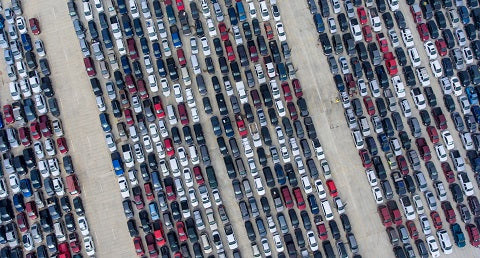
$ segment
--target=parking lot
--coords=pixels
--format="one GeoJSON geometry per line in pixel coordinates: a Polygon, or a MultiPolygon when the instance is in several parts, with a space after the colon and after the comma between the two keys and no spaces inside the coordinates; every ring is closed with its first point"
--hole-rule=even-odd
{"type": "MultiPolygon", "coordinates": [[[[119,193],[117,179],[113,170],[110,154],[105,144],[105,138],[98,116],[99,112],[89,80],[82,63],[83,56],[78,45],[78,41],[65,3],[60,1],[53,2],[44,3],[34,2],[23,5],[24,16],[38,18],[42,29],[40,37],[45,44],[52,73],[51,78],[54,86],[55,94],[59,102],[64,129],[67,135],[68,144],[82,188],[82,197],[89,220],[90,231],[95,240],[96,254],[100,257],[131,257],[135,256],[132,240],[127,229],[122,203],[124,199],[119,193]]],[[[310,115],[313,120],[317,135],[321,143],[340,197],[344,204],[359,246],[359,254],[366,257],[391,257],[393,247],[390,243],[377,211],[377,206],[373,198],[370,186],[366,178],[364,168],[353,143],[349,128],[345,122],[344,109],[338,99],[338,92],[320,43],[311,15],[306,2],[277,1],[287,36],[288,44],[292,52],[291,60],[296,70],[296,77],[300,80],[310,115]]],[[[255,230],[256,240],[252,241],[246,237],[245,221],[251,221],[255,228],[256,221],[251,211],[249,219],[242,218],[232,184],[232,178],[227,174],[216,136],[212,131],[211,117],[216,116],[221,120],[222,116],[215,106],[216,92],[211,86],[211,75],[204,69],[203,74],[207,83],[209,92],[205,95],[198,92],[195,81],[192,85],[194,98],[200,115],[200,121],[205,137],[205,144],[208,149],[211,165],[215,170],[221,199],[229,218],[229,222],[222,221],[219,216],[218,207],[212,195],[214,189],[207,182],[207,186],[210,190],[210,198],[223,244],[223,248],[213,252],[219,255],[225,251],[225,255],[231,257],[233,249],[238,249],[243,257],[252,257],[252,242],[256,242],[261,253],[262,251],[261,239],[268,239],[270,248],[274,257],[276,253],[272,230],[262,237],[258,229],[255,230]],[[228,224],[232,225],[238,244],[237,248],[229,248],[223,227],[228,224]],[[206,113],[202,101],[204,96],[209,97],[213,107],[213,113],[206,113]]],[[[400,2],[400,9],[406,18],[407,26],[411,29],[423,66],[427,67],[431,80],[431,86],[446,117],[448,127],[453,136],[456,147],[467,161],[466,153],[448,111],[444,108],[441,88],[430,70],[427,57],[408,6],[406,3],[400,2]]],[[[480,251],[469,244],[469,238],[456,207],[457,221],[461,226],[465,235],[467,246],[459,249],[453,242],[453,237],[443,212],[439,206],[437,210],[442,218],[444,227],[447,231],[454,246],[453,256],[458,257],[475,257],[480,255],[480,251]]],[[[135,142],[120,137],[116,125],[117,121],[126,122],[126,117],[114,118],[109,98],[104,94],[113,134],[115,136],[118,151],[122,157],[122,145],[129,144],[133,146],[135,142]]],[[[305,249],[311,257],[315,254],[309,246],[306,234],[308,230],[299,218],[300,226],[293,226],[287,210],[282,211],[286,218],[291,236],[295,239],[295,229],[300,228],[305,237],[306,247],[299,247],[298,241],[294,247],[299,255],[305,249]]],[[[278,213],[275,208],[270,192],[271,187],[265,185],[266,175],[261,176],[269,204],[272,210],[271,215],[275,220],[278,213]]],[[[150,92],[150,96],[161,96],[164,109],[169,104],[175,106],[179,103],[172,94],[168,97],[162,96],[161,90],[157,93],[150,92]]],[[[439,173],[439,179],[448,188],[448,184],[441,170],[440,162],[435,157],[433,145],[429,142],[433,160],[439,173]]],[[[325,250],[320,247],[322,240],[318,240],[318,234],[313,215],[307,204],[306,210],[312,224],[312,228],[321,251],[325,256],[325,250]]],[[[191,48],[188,40],[191,36],[185,36],[180,32],[187,62],[190,63],[191,48]]],[[[264,142],[268,161],[266,166],[270,167],[277,181],[278,179],[273,169],[276,164],[280,164],[280,158],[277,162],[272,157],[268,147],[264,142]]],[[[266,215],[262,210],[258,189],[253,195],[261,214],[257,217],[262,219],[265,226],[267,226],[266,215]]],[[[2,106],[11,99],[8,87],[3,87],[0,92],[2,106]]],[[[134,218],[142,239],[147,233],[142,230],[142,224],[138,218],[138,209],[134,208],[134,218]]],[[[212,40],[208,36],[208,30],[200,9],[200,17],[203,22],[206,36],[209,40],[212,56],[216,56],[212,40]]],[[[467,164],[467,170],[476,195],[480,192],[471,169],[467,164]]],[[[344,231],[332,198],[328,197],[332,210],[335,210],[335,220],[339,228],[344,231]]],[[[336,251],[336,244],[324,215],[320,212],[328,229],[328,240],[336,251]]],[[[248,171],[246,177],[240,177],[237,170],[236,178],[241,180],[246,178],[253,189],[255,178],[248,171]]],[[[412,115],[420,119],[419,112],[414,106],[411,96],[407,93],[405,98],[409,101],[412,108],[412,115]]],[[[269,122],[268,128],[274,140],[273,145],[279,147],[274,125],[269,122]]],[[[196,230],[197,237],[203,231],[209,236],[211,246],[215,248],[212,238],[212,229],[207,226],[207,230],[196,230]]],[[[78,14],[86,29],[87,27],[82,11],[82,2],[76,1],[78,14]]],[[[95,61],[97,76],[105,93],[105,79],[101,78],[98,62],[95,61]]],[[[422,171],[427,176],[428,188],[435,193],[435,189],[423,164],[422,171]]],[[[313,157],[324,185],[326,179],[313,152],[313,157]]],[[[294,186],[289,182],[276,185],[277,190],[286,184],[293,197],[294,186]]],[[[345,232],[343,232],[340,239],[345,244],[349,255],[353,256],[349,248],[345,232]]],[[[189,145],[182,140],[180,145],[175,144],[175,154],[180,146],[188,149],[189,145]]],[[[203,215],[203,221],[207,223],[204,206],[202,203],[198,208],[203,215]]],[[[175,221],[187,221],[183,214],[179,219],[174,219],[174,225],[170,232],[175,232],[175,221]]],[[[247,167],[247,158],[243,152],[244,148],[240,148],[241,158],[247,167]]],[[[416,224],[421,239],[425,239],[420,227],[417,215],[416,224]]],[[[200,164],[204,179],[208,180],[205,170],[208,165],[200,164]]],[[[446,189],[449,202],[456,206],[450,191],[446,189]]],[[[220,0],[225,16],[225,23],[228,23],[227,9],[220,0]]],[[[149,211],[146,195],[141,194],[145,205],[144,210],[149,211]]],[[[285,241],[282,236],[284,254],[289,253],[285,241]]],[[[236,132],[237,145],[242,145],[241,136],[236,132]]],[[[139,185],[144,186],[141,174],[137,173],[139,185]]],[[[388,165],[383,154],[379,154],[387,170],[388,165]]],[[[229,116],[235,128],[235,118],[231,111],[229,116]]],[[[422,125],[423,137],[427,138],[426,127],[422,125]]],[[[169,207],[174,202],[182,200],[177,194],[177,200],[167,202],[169,207]]],[[[180,75],[182,90],[184,93],[186,88],[180,75]]],[[[10,81],[3,73],[1,79],[5,82],[10,81]]],[[[199,59],[204,60],[203,52],[199,51],[199,59]]],[[[222,74],[217,70],[215,74],[221,80],[222,74]]],[[[295,207],[296,216],[300,217],[299,208],[295,207]]],[[[187,245],[193,255],[194,245],[187,245]]],[[[403,124],[407,127],[407,119],[402,116],[403,124]]],[[[156,198],[152,202],[161,205],[161,201],[156,198]]],[[[255,124],[261,123],[255,113],[255,124]]],[[[163,253],[167,248],[162,249],[159,244],[158,251],[163,253]]],[[[257,18],[261,19],[257,2],[257,18]]],[[[242,201],[249,202],[242,192],[242,201]]],[[[303,197],[306,203],[307,195],[303,189],[303,197]]],[[[222,86],[221,92],[227,98],[226,92],[222,86]]],[[[193,188],[198,196],[198,184],[193,188]]],[[[317,204],[320,199],[314,189],[317,204]]],[[[277,40],[277,32],[272,25],[275,35],[274,39],[277,40]]],[[[229,38],[235,43],[232,31],[229,38]]],[[[256,71],[251,63],[247,68],[256,71]]],[[[163,20],[168,27],[166,13],[163,20]]],[[[398,196],[394,197],[401,209],[398,196]]],[[[259,156],[255,154],[258,169],[259,156]]],[[[125,167],[125,176],[128,180],[127,167],[125,167]]],[[[190,77],[194,80],[194,74],[190,70],[190,77]]],[[[163,225],[165,234],[170,231],[163,225]]],[[[189,112],[190,127],[193,123],[189,112]]],[[[282,164],[288,163],[281,156],[282,164]]],[[[146,253],[148,253],[147,245],[143,244],[146,253]]],[[[137,51],[141,53],[137,39],[137,51]]],[[[141,66],[145,76],[145,64],[141,66]]],[[[95,11],[95,19],[98,24],[98,17],[95,11]]],[[[169,47],[175,52],[172,42],[169,47]]],[[[316,179],[310,178],[311,185],[316,179]]],[[[186,10],[190,9],[186,0],[186,10]]],[[[120,55],[116,51],[118,63],[120,55]]],[[[144,156],[147,164],[147,151],[144,156]]],[[[288,80],[291,90],[293,84],[288,80]]],[[[363,98],[357,94],[352,97],[363,98]]],[[[260,88],[256,85],[251,90],[260,88]]],[[[329,26],[324,24],[327,32],[329,26]]],[[[417,253],[412,239],[411,243],[417,253]]],[[[399,36],[400,30],[395,27],[399,36]]],[[[215,65],[218,70],[218,64],[215,60],[215,65]]],[[[275,24],[272,17],[270,23],[275,24]]],[[[3,61],[1,67],[5,71],[3,61]]],[[[114,80],[112,72],[110,80],[114,80]]],[[[245,68],[241,67],[242,75],[245,68]]],[[[190,16],[190,26],[193,21],[190,16]]],[[[229,110],[233,107],[227,104],[229,110]]],[[[264,106],[265,114],[268,108],[264,106]]],[[[227,142],[230,137],[224,137],[227,142]]],[[[302,188],[301,181],[297,183],[302,188]]],[[[196,4],[200,8],[200,1],[196,4]]],[[[232,84],[236,82],[230,78],[232,84]]],[[[298,137],[297,144],[302,137],[298,137]]],[[[197,145],[197,152],[201,146],[197,145]]],[[[171,171],[169,177],[173,178],[171,171]]],[[[195,208],[191,207],[189,213],[195,208]]],[[[277,84],[282,83],[277,79],[277,84]]],[[[237,98],[242,96],[237,93],[237,98]]],[[[399,74],[403,77],[399,68],[399,74]]],[[[309,158],[303,158],[304,162],[309,158]]],[[[135,166],[139,172],[139,166],[135,166]]],[[[169,208],[166,212],[172,212],[169,208]]],[[[161,221],[165,223],[163,216],[161,221]]],[[[174,52],[171,56],[176,57],[174,52]]],[[[189,188],[184,186],[185,191],[189,188]]],[[[190,163],[188,167],[193,168],[190,163]]],[[[167,189],[163,189],[164,194],[167,189]]]]}

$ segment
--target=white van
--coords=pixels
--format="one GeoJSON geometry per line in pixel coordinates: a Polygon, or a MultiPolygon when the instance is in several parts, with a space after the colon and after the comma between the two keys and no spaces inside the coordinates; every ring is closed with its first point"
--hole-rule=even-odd
{"type": "Polygon", "coordinates": [[[62,224],[60,223],[62,222],[58,222],[54,224],[54,227],[55,235],[59,242],[60,241],[65,241],[66,239],[64,232],[64,229],[62,224]]]}
{"type": "Polygon", "coordinates": [[[177,120],[174,109],[172,105],[167,105],[167,112],[169,123],[170,125],[174,125],[177,124],[177,120]]]}
{"type": "Polygon", "coordinates": [[[170,165],[170,169],[173,174],[174,177],[179,177],[181,175],[177,159],[175,158],[177,157],[171,157],[169,161],[170,165]]]}
{"type": "Polygon", "coordinates": [[[190,145],[192,146],[189,146],[189,149],[190,159],[193,165],[195,165],[199,164],[199,157],[195,146],[194,145],[190,145]]]}
{"type": "Polygon", "coordinates": [[[187,67],[181,67],[181,72],[183,81],[185,86],[187,86],[191,85],[191,80],[187,67]]]}
{"type": "Polygon", "coordinates": [[[136,127],[133,125],[131,126],[129,126],[128,130],[130,137],[133,142],[137,142],[139,141],[139,137],[137,133],[136,127]]]}
{"type": "Polygon", "coordinates": [[[371,132],[370,127],[368,121],[369,120],[365,117],[360,117],[359,120],[359,125],[363,136],[366,137],[371,135],[371,132]]]}
{"type": "Polygon", "coordinates": [[[120,55],[124,55],[126,54],[126,50],[124,45],[123,40],[122,38],[118,38],[120,39],[116,39],[116,43],[117,51],[118,51],[120,55]]]}
{"type": "Polygon", "coordinates": [[[322,209],[324,213],[326,220],[329,221],[334,219],[334,216],[330,205],[328,201],[329,200],[322,200],[321,203],[322,209]]]}
{"type": "Polygon", "coordinates": [[[195,75],[197,75],[201,73],[201,71],[197,56],[194,54],[192,54],[190,58],[191,59],[191,63],[192,69],[195,75]]]}
{"type": "Polygon", "coordinates": [[[185,192],[181,178],[178,177],[174,179],[175,187],[177,193],[180,197],[184,197],[185,196],[185,192]]]}

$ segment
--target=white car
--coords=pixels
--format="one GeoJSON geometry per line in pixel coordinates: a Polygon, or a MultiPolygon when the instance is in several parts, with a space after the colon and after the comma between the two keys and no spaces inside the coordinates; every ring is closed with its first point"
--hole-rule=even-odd
{"type": "Polygon", "coordinates": [[[52,179],[53,187],[53,188],[57,196],[63,196],[65,194],[64,187],[63,183],[61,178],[57,177],[56,177],[52,179]]]}
{"type": "Polygon", "coordinates": [[[172,54],[172,52],[169,46],[169,43],[167,39],[162,39],[163,54],[167,57],[170,57],[172,54]]]}
{"type": "Polygon", "coordinates": [[[461,95],[457,97],[457,99],[459,103],[462,110],[463,114],[470,114],[471,112],[471,105],[468,99],[465,95],[461,95]]]}
{"type": "Polygon", "coordinates": [[[85,236],[89,235],[89,228],[88,223],[85,216],[81,216],[77,218],[77,221],[81,232],[83,236],[85,236]]]}
{"type": "Polygon", "coordinates": [[[25,20],[25,18],[21,16],[17,16],[15,19],[15,22],[19,32],[22,34],[28,33],[27,32],[27,28],[25,20]]]}
{"type": "Polygon", "coordinates": [[[14,194],[16,194],[20,192],[20,182],[19,178],[17,174],[10,174],[9,176],[9,180],[10,188],[14,194]]]}
{"type": "Polygon", "coordinates": [[[393,48],[395,48],[399,46],[399,40],[395,30],[394,29],[390,29],[388,32],[389,38],[390,36],[390,41],[392,45],[393,48]]]}
{"type": "Polygon", "coordinates": [[[107,147],[111,153],[115,152],[117,149],[114,137],[112,134],[113,133],[106,133],[105,136],[106,143],[107,147]]]}
{"type": "Polygon", "coordinates": [[[446,230],[445,229],[441,229],[437,231],[437,237],[439,240],[442,251],[446,254],[451,254],[453,251],[453,246],[451,242],[450,238],[446,230]]]}
{"type": "Polygon", "coordinates": [[[474,60],[473,54],[471,49],[469,47],[465,47],[461,49],[463,50],[462,51],[464,59],[467,65],[468,64],[472,64],[474,60]]]}
{"type": "Polygon", "coordinates": [[[408,100],[404,98],[403,100],[402,98],[399,104],[402,110],[405,117],[407,118],[411,117],[412,113],[408,100]]]}
{"type": "Polygon", "coordinates": [[[149,153],[153,152],[153,144],[149,135],[145,135],[142,137],[142,141],[144,146],[147,153],[149,153]]]}
{"type": "Polygon", "coordinates": [[[444,130],[446,131],[442,131],[441,134],[444,143],[445,143],[447,150],[451,150],[455,148],[453,137],[448,130],[444,130]]]}
{"type": "Polygon", "coordinates": [[[275,24],[278,33],[278,37],[280,41],[281,42],[282,42],[286,41],[287,37],[286,36],[286,32],[285,34],[283,23],[281,22],[277,22],[276,25],[275,24]]]}
{"type": "Polygon", "coordinates": [[[329,27],[330,33],[333,34],[337,32],[337,26],[334,18],[333,17],[329,17],[327,20],[327,23],[329,27]]]}
{"type": "Polygon", "coordinates": [[[140,16],[138,8],[136,1],[137,0],[130,0],[129,2],[130,12],[132,16],[134,19],[139,17],[140,16]]]}
{"type": "Polygon", "coordinates": [[[178,157],[180,161],[181,166],[185,167],[188,166],[188,159],[185,149],[182,147],[178,147],[180,148],[177,148],[178,157]]]}
{"type": "Polygon", "coordinates": [[[155,143],[155,147],[158,157],[161,159],[165,158],[165,149],[162,142],[160,141],[155,143]]]}
{"type": "Polygon", "coordinates": [[[448,95],[452,93],[452,89],[450,81],[448,77],[444,76],[444,77],[439,78],[439,83],[441,88],[443,92],[443,94],[448,95]]]}
{"type": "Polygon", "coordinates": [[[56,154],[55,144],[51,138],[46,138],[44,142],[45,150],[49,156],[55,156],[56,154]]]}
{"type": "Polygon", "coordinates": [[[170,86],[169,86],[167,78],[162,78],[160,79],[160,83],[162,90],[162,94],[166,97],[170,96],[170,86]]]}
{"type": "Polygon", "coordinates": [[[410,93],[412,97],[417,108],[417,109],[422,110],[426,108],[426,103],[425,98],[423,94],[420,89],[421,88],[415,87],[411,89],[410,93]]]}
{"type": "Polygon", "coordinates": [[[440,256],[439,248],[434,236],[430,235],[429,234],[426,238],[426,240],[431,256],[435,258],[440,256]]]}
{"type": "Polygon", "coordinates": [[[87,236],[83,238],[84,247],[86,252],[88,256],[94,256],[95,254],[95,249],[94,245],[93,240],[90,236],[87,236]]]}
{"type": "Polygon", "coordinates": [[[430,66],[435,77],[438,78],[442,76],[443,74],[442,66],[441,66],[439,61],[437,60],[432,60],[434,61],[430,61],[430,66]]]}
{"type": "Polygon", "coordinates": [[[208,21],[206,21],[209,34],[210,37],[216,37],[217,35],[216,27],[215,26],[212,19],[210,18],[208,19],[206,20],[208,21]]]}
{"type": "Polygon", "coordinates": [[[339,0],[331,0],[332,7],[335,14],[337,14],[341,12],[341,6],[339,0]]]}
{"type": "Polygon", "coordinates": [[[458,77],[453,76],[451,77],[450,78],[451,85],[455,96],[459,96],[463,93],[462,86],[458,77]]]}
{"type": "Polygon", "coordinates": [[[464,32],[461,28],[457,28],[455,31],[455,33],[458,45],[461,47],[464,47],[467,43],[467,41],[466,36],[464,32]]]}
{"type": "Polygon", "coordinates": [[[270,20],[270,17],[266,2],[267,1],[261,1],[259,2],[260,6],[262,21],[266,22],[266,21],[270,20]]]}
{"type": "Polygon", "coordinates": [[[431,41],[427,41],[424,43],[424,47],[427,54],[430,60],[434,60],[437,59],[438,56],[436,48],[433,42],[431,41]]]}
{"type": "Polygon", "coordinates": [[[412,64],[413,67],[417,67],[421,65],[421,62],[420,57],[416,48],[414,47],[408,49],[408,55],[412,64]]]}
{"type": "Polygon", "coordinates": [[[127,182],[127,180],[124,176],[120,176],[119,178],[118,176],[118,184],[120,189],[121,195],[124,199],[130,197],[130,194],[127,182]]]}
{"type": "Polygon", "coordinates": [[[285,117],[286,115],[286,111],[282,100],[280,99],[278,100],[276,100],[275,105],[277,109],[278,115],[281,117],[285,117]]]}
{"type": "Polygon", "coordinates": [[[369,8],[368,11],[368,13],[370,17],[370,22],[372,26],[374,32],[380,32],[382,29],[381,21],[376,8],[369,8]]]}
{"type": "Polygon", "coordinates": [[[167,38],[167,34],[165,26],[163,21],[157,19],[157,27],[159,34],[160,38],[165,39],[167,38]]]}
{"type": "Polygon", "coordinates": [[[392,82],[393,85],[396,93],[396,96],[399,98],[404,98],[406,94],[405,92],[405,88],[404,84],[401,79],[399,75],[397,75],[391,78],[392,82]]]}
{"type": "Polygon", "coordinates": [[[89,21],[93,20],[93,14],[90,3],[88,2],[83,2],[83,7],[84,15],[86,20],[89,21]]]}
{"type": "Polygon", "coordinates": [[[256,177],[254,180],[255,185],[258,195],[262,196],[265,195],[265,189],[262,182],[260,177],[256,177]]]}
{"type": "Polygon", "coordinates": [[[360,96],[367,96],[368,92],[366,84],[364,80],[364,79],[359,78],[361,79],[358,79],[357,81],[357,85],[360,96]]]}
{"type": "Polygon", "coordinates": [[[442,143],[437,143],[434,147],[437,157],[441,163],[447,161],[448,158],[447,155],[445,148],[442,143]]]}
{"type": "Polygon", "coordinates": [[[318,194],[320,199],[325,199],[327,195],[326,196],[326,192],[322,182],[319,178],[318,180],[315,181],[315,184],[316,190],[318,194]]]}
{"type": "Polygon", "coordinates": [[[284,247],[280,236],[277,232],[276,234],[274,234],[272,238],[273,238],[273,241],[277,252],[282,252],[284,251],[284,247]]]}
{"type": "Polygon", "coordinates": [[[204,56],[209,56],[211,55],[211,51],[209,46],[208,41],[206,37],[203,37],[199,40],[201,41],[202,49],[204,56]]]}
{"type": "Polygon", "coordinates": [[[314,232],[312,230],[308,230],[310,231],[307,231],[307,235],[308,241],[310,248],[311,251],[317,251],[319,247],[314,232]]]}
{"type": "Polygon", "coordinates": [[[370,186],[374,187],[372,186],[377,186],[378,182],[377,178],[374,171],[371,169],[367,169],[366,172],[367,179],[370,185],[370,186]]]}
{"type": "MultiPolygon", "coordinates": [[[[249,2],[248,5],[250,18],[252,19],[257,17],[257,12],[255,6],[253,2],[249,2]]],[[[277,19],[274,15],[274,17],[277,22],[277,19]]]]}
{"type": "Polygon", "coordinates": [[[426,215],[424,214],[420,215],[419,214],[419,219],[420,225],[424,234],[427,235],[431,234],[431,228],[430,223],[426,215]]]}
{"type": "Polygon", "coordinates": [[[410,30],[411,29],[406,28],[401,30],[402,39],[406,47],[409,48],[413,47],[415,44],[413,40],[412,34],[410,30]]]}
{"type": "MultiPolygon", "coordinates": [[[[193,207],[197,207],[198,205],[198,200],[196,194],[196,192],[194,188],[189,188],[188,191],[189,198],[190,202],[193,207]]],[[[194,210],[194,217],[196,212],[194,210]]]]}
{"type": "Polygon", "coordinates": [[[375,186],[371,188],[374,198],[377,204],[380,204],[384,202],[384,198],[383,197],[382,192],[378,186],[375,186]]]}
{"type": "Polygon", "coordinates": [[[272,253],[270,247],[268,243],[268,240],[266,238],[262,238],[261,240],[261,244],[263,249],[263,254],[264,252],[265,256],[271,256],[272,253]]]}
{"type": "Polygon", "coordinates": [[[183,102],[184,102],[184,98],[182,92],[180,84],[176,83],[178,84],[174,84],[173,87],[175,99],[177,103],[177,104],[183,102]]]}
{"type": "Polygon", "coordinates": [[[357,42],[363,40],[363,37],[359,22],[358,21],[356,18],[352,18],[351,20],[350,18],[350,25],[351,33],[353,34],[355,42],[357,42]]]}

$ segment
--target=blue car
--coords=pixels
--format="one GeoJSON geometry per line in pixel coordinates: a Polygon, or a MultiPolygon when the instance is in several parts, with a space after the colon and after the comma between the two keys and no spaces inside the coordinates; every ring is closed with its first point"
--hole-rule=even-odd
{"type": "Polygon", "coordinates": [[[471,112],[474,117],[476,122],[479,123],[480,123],[480,107],[477,105],[473,105],[475,106],[471,106],[471,112]]]}
{"type": "Polygon", "coordinates": [[[126,0],[117,0],[117,4],[120,14],[127,14],[127,10],[128,12],[127,7],[125,1],[126,0]]]}
{"type": "Polygon", "coordinates": [[[103,42],[105,46],[106,49],[113,49],[113,42],[112,42],[110,34],[109,29],[102,29],[101,33],[102,35],[103,42]]]}
{"type": "Polygon", "coordinates": [[[281,165],[277,163],[274,165],[274,169],[276,173],[277,177],[277,182],[281,185],[285,185],[286,183],[286,178],[285,173],[283,169],[282,165],[281,165]]]}
{"type": "Polygon", "coordinates": [[[391,151],[390,150],[390,146],[388,140],[388,138],[385,133],[381,133],[377,135],[378,140],[380,143],[381,149],[385,152],[391,151]]]}
{"type": "Polygon", "coordinates": [[[459,6],[458,9],[458,13],[463,24],[468,24],[470,22],[469,13],[469,12],[466,6],[459,6]]]}
{"type": "Polygon", "coordinates": [[[238,20],[236,11],[235,11],[234,7],[229,7],[228,10],[228,15],[230,18],[230,22],[232,26],[237,26],[238,24],[238,20]]]}
{"type": "Polygon", "coordinates": [[[151,218],[153,221],[158,220],[160,219],[158,207],[156,202],[154,201],[152,201],[149,205],[149,209],[151,217],[151,218]]]}
{"type": "Polygon", "coordinates": [[[32,45],[31,38],[29,34],[21,34],[21,38],[23,47],[26,53],[27,52],[32,50],[32,45]]]}
{"type": "Polygon", "coordinates": [[[170,28],[170,31],[173,44],[175,48],[180,48],[182,47],[182,43],[181,39],[179,35],[178,27],[174,25],[173,24],[170,28]]]}
{"type": "Polygon", "coordinates": [[[126,37],[128,38],[133,36],[133,32],[130,19],[128,15],[123,15],[122,18],[122,23],[125,34],[126,37]]]}
{"type": "Polygon", "coordinates": [[[478,97],[476,90],[473,87],[469,86],[470,87],[466,87],[465,90],[467,97],[471,105],[477,105],[479,104],[478,97]]]}
{"type": "Polygon", "coordinates": [[[172,25],[176,24],[176,19],[174,11],[172,5],[166,5],[165,10],[166,8],[166,13],[168,17],[169,24],[172,25]]]}
{"type": "Polygon", "coordinates": [[[109,132],[111,131],[111,127],[109,119],[108,114],[102,112],[102,113],[99,114],[99,117],[103,131],[105,132],[109,132]]]}
{"type": "Polygon", "coordinates": [[[140,40],[140,44],[142,52],[145,55],[149,55],[150,53],[150,51],[147,40],[145,37],[141,37],[140,40]]]}
{"type": "Polygon", "coordinates": [[[247,19],[245,9],[242,2],[240,1],[239,3],[237,0],[236,5],[237,11],[239,18],[240,22],[244,22],[247,19]]]}
{"type": "Polygon", "coordinates": [[[311,211],[314,214],[318,214],[319,212],[319,208],[317,203],[316,200],[315,196],[313,194],[309,194],[307,198],[311,211]]]}
{"type": "Polygon", "coordinates": [[[14,206],[18,213],[24,211],[25,207],[23,195],[19,193],[18,193],[14,195],[12,199],[13,201],[14,206]]]}
{"type": "Polygon", "coordinates": [[[164,63],[162,59],[158,59],[157,58],[156,63],[158,70],[159,75],[163,78],[165,78],[167,75],[165,68],[164,63]]]}
{"type": "Polygon", "coordinates": [[[32,187],[29,179],[21,179],[20,182],[20,186],[22,193],[25,198],[31,197],[32,195],[32,187]]]}
{"type": "Polygon", "coordinates": [[[318,33],[323,33],[325,31],[325,27],[323,22],[321,14],[317,13],[316,12],[313,16],[314,22],[315,25],[318,33]]]}
{"type": "Polygon", "coordinates": [[[288,78],[285,65],[284,63],[280,63],[278,64],[277,65],[277,70],[279,77],[280,81],[282,81],[282,82],[287,80],[288,78]]]}
{"type": "Polygon", "coordinates": [[[126,55],[122,55],[120,59],[122,68],[124,73],[126,74],[124,75],[130,75],[132,72],[128,58],[126,55]]]}
{"type": "Polygon", "coordinates": [[[159,43],[157,42],[153,42],[155,43],[152,43],[153,54],[155,58],[160,59],[158,58],[162,58],[161,48],[159,43]]]}

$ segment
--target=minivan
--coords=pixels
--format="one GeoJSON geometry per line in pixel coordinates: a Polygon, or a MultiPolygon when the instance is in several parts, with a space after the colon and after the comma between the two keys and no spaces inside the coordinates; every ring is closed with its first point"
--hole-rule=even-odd
{"type": "Polygon", "coordinates": [[[322,200],[321,203],[322,209],[324,213],[326,220],[329,221],[334,219],[334,216],[330,205],[328,201],[329,200],[322,200]]]}

